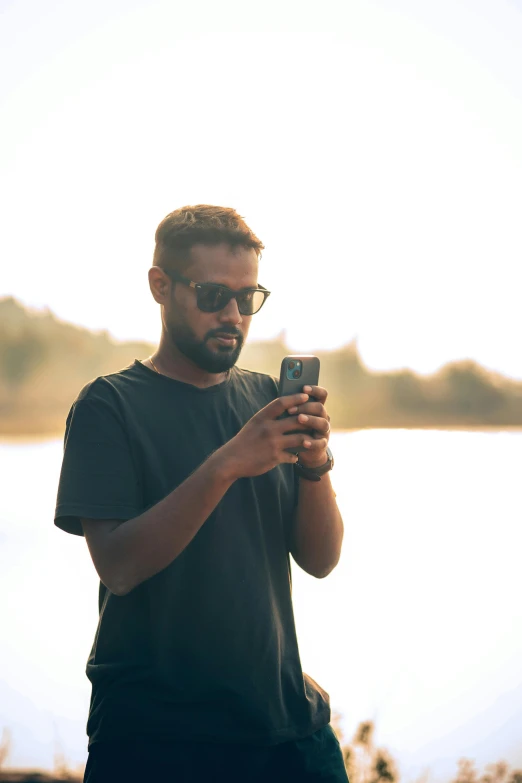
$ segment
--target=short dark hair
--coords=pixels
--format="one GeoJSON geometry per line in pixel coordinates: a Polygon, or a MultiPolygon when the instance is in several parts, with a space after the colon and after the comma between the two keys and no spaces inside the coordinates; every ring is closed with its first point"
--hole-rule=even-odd
{"type": "Polygon", "coordinates": [[[232,208],[201,204],[193,206],[184,206],[168,214],[158,226],[155,235],[155,245],[153,264],[162,268],[175,268],[182,272],[190,263],[190,248],[196,244],[215,245],[226,241],[233,247],[241,246],[254,249],[259,259],[264,245],[245,223],[243,218],[232,208]]]}

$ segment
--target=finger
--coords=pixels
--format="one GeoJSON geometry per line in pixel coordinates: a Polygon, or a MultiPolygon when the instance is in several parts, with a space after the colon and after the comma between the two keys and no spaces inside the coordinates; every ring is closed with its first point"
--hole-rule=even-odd
{"type": "Polygon", "coordinates": [[[328,438],[315,438],[311,440],[313,444],[304,450],[308,453],[314,453],[324,451],[328,445],[328,438]]]}
{"type": "Polygon", "coordinates": [[[299,455],[292,452],[292,453],[283,450],[281,462],[288,463],[297,463],[299,460],[299,455]]]}
{"type": "Polygon", "coordinates": [[[328,442],[330,435],[330,431],[329,431],[325,433],[318,432],[314,432],[313,436],[311,436],[315,439],[320,439],[325,438],[328,442]]]}
{"type": "Polygon", "coordinates": [[[328,420],[328,415],[325,407],[322,403],[318,402],[312,402],[308,401],[298,406],[294,406],[294,407],[288,410],[288,414],[301,413],[309,414],[322,417],[328,420]]]}
{"type": "Polygon", "coordinates": [[[284,440],[282,446],[285,450],[290,452],[294,449],[303,447],[307,450],[313,448],[314,442],[309,434],[305,433],[303,434],[293,434],[284,436],[284,440]]]}
{"type": "Polygon", "coordinates": [[[306,431],[311,428],[306,423],[300,422],[296,416],[292,416],[283,418],[276,422],[277,428],[281,435],[285,435],[296,430],[301,431],[306,431]]]}
{"type": "Polygon", "coordinates": [[[305,403],[308,399],[309,395],[304,393],[297,393],[299,394],[288,395],[276,398],[266,406],[257,414],[266,419],[272,419],[277,418],[287,411],[288,409],[297,405],[305,403]]]}
{"type": "Polygon", "coordinates": [[[324,387],[307,385],[303,387],[303,391],[313,397],[319,402],[323,403],[327,400],[328,392],[324,387]]]}
{"type": "Polygon", "coordinates": [[[324,450],[328,445],[328,438],[321,437],[317,437],[312,440],[311,446],[307,448],[307,452],[312,452],[324,450]]]}
{"type": "Polygon", "coordinates": [[[327,434],[330,429],[330,425],[328,419],[323,417],[306,415],[301,413],[297,417],[297,422],[309,428],[322,434],[327,434]]]}

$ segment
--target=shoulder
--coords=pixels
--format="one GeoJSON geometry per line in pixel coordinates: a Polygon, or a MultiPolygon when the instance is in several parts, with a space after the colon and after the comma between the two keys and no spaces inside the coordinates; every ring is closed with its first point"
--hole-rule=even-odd
{"type": "Polygon", "coordinates": [[[140,379],[140,374],[135,372],[135,361],[134,363],[117,371],[101,375],[87,382],[79,391],[76,397],[72,402],[71,407],[71,411],[76,408],[94,405],[115,408],[119,407],[126,390],[135,387],[136,381],[140,379]]]}
{"type": "Polygon", "coordinates": [[[121,390],[141,376],[135,372],[136,362],[132,364],[113,372],[101,375],[89,381],[81,388],[72,404],[84,401],[91,401],[102,400],[107,401],[114,400],[114,394],[121,390]]]}
{"type": "Polygon", "coordinates": [[[253,371],[237,367],[234,368],[233,382],[237,385],[242,387],[252,394],[260,394],[264,397],[269,396],[271,400],[280,395],[278,389],[279,383],[276,377],[269,374],[253,371]]]}
{"type": "Polygon", "coordinates": [[[136,381],[132,379],[132,365],[118,371],[98,376],[84,384],[71,404],[66,418],[65,431],[66,441],[71,428],[87,436],[95,432],[105,431],[114,433],[126,427],[129,417],[129,411],[133,406],[129,404],[135,396],[132,392],[136,385],[136,381]]]}

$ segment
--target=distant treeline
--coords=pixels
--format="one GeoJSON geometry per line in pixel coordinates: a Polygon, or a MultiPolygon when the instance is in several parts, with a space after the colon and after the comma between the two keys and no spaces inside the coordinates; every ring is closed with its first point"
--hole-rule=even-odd
{"type": "MultiPolygon", "coordinates": [[[[361,360],[356,343],[352,342],[337,350],[317,352],[321,360],[321,382],[329,391],[328,407],[334,428],[405,427],[412,428],[435,427],[499,427],[522,426],[522,383],[487,371],[473,361],[465,360],[447,364],[432,376],[420,376],[408,370],[383,373],[369,371],[361,360]]],[[[98,333],[59,320],[48,310],[33,313],[12,297],[0,299],[0,435],[62,435],[70,405],[83,385],[93,378],[122,369],[137,359],[144,359],[154,352],[156,345],[146,342],[117,342],[105,331],[98,333]]],[[[281,358],[291,352],[280,337],[272,341],[247,343],[238,362],[239,366],[279,376],[281,358]]]]}

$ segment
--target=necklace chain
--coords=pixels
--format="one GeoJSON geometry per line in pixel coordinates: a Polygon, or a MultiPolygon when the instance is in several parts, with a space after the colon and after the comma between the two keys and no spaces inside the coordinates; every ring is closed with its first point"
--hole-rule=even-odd
{"type": "MultiPolygon", "coordinates": [[[[149,357],[149,360],[152,366],[157,373],[157,374],[161,374],[155,365],[152,359],[152,357],[149,357]]],[[[229,370],[224,373],[226,379],[228,376],[230,371],[229,370]]]]}
{"type": "Polygon", "coordinates": [[[149,361],[150,361],[155,371],[159,374],[160,374],[155,365],[152,359],[152,357],[149,357],[149,361]]]}

